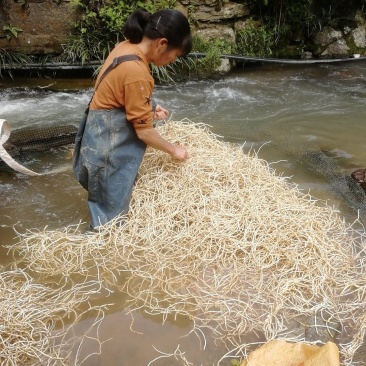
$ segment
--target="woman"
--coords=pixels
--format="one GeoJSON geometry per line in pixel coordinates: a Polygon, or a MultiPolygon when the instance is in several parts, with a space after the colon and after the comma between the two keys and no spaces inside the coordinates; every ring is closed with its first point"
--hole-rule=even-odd
{"type": "Polygon", "coordinates": [[[109,55],[97,78],[94,94],[89,105],[89,112],[81,125],[75,142],[74,171],[77,179],[88,192],[88,205],[91,216],[91,228],[105,224],[118,215],[127,213],[134,183],[147,145],[170,154],[175,159],[183,161],[188,158],[187,150],[181,146],[172,144],[160,136],[153,126],[153,119],[165,119],[169,114],[167,110],[158,105],[154,108],[152,104],[152,96],[154,81],[150,73],[149,63],[153,63],[157,66],[166,66],[177,58],[190,52],[192,47],[192,41],[188,19],[179,11],[167,9],[151,14],[142,10],[137,10],[129,16],[124,28],[124,35],[127,40],[117,45],[109,55]]]}

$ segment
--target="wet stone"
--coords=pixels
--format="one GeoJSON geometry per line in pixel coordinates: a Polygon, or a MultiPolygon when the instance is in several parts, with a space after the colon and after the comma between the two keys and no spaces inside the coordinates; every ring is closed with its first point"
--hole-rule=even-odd
{"type": "Polygon", "coordinates": [[[366,190],[366,168],[362,168],[364,169],[358,169],[354,171],[351,173],[351,177],[358,183],[362,189],[366,190]]]}

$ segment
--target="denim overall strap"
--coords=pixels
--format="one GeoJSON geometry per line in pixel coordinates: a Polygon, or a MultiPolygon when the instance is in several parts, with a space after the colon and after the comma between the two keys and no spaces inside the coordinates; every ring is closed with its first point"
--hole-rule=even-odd
{"type": "Polygon", "coordinates": [[[93,94],[83,115],[75,138],[73,166],[76,175],[77,175],[78,163],[79,158],[81,141],[84,134],[85,127],[89,111],[89,107],[94,96],[95,92],[104,78],[117,66],[126,61],[141,60],[137,55],[131,54],[126,55],[114,58],[113,62],[109,65],[100,78],[98,82],[95,86],[93,94]]]}
{"type": "MultiPolygon", "coordinates": [[[[112,64],[109,65],[100,78],[97,84],[95,85],[94,92],[95,94],[95,92],[104,78],[105,78],[110,71],[111,71],[117,66],[122,63],[126,61],[139,60],[141,60],[141,58],[134,54],[128,54],[130,55],[126,55],[114,58],[112,64]]],[[[88,105],[90,105],[92,98],[91,99],[88,105]]]]}

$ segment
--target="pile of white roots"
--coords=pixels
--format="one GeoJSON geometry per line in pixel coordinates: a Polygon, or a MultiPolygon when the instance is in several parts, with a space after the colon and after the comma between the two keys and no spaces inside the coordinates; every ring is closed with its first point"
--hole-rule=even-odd
{"type": "Polygon", "coordinates": [[[155,314],[182,314],[192,318],[196,331],[208,327],[216,338],[225,342],[232,355],[246,354],[248,347],[242,337],[252,331],[263,335],[267,340],[278,338],[297,341],[304,340],[303,335],[295,334],[290,326],[295,319],[321,319],[321,326],[333,334],[339,345],[344,365],[351,365],[354,352],[362,343],[365,330],[366,278],[364,259],[364,237],[342,219],[336,209],[314,199],[280,176],[265,162],[253,154],[245,154],[240,146],[227,143],[214,136],[205,125],[195,124],[185,120],[178,123],[172,121],[158,127],[159,132],[169,141],[187,146],[190,157],[185,163],[175,161],[167,154],[148,149],[141,167],[127,218],[118,218],[95,233],[80,234],[78,226],[71,226],[59,231],[31,231],[21,235],[16,249],[21,258],[25,258],[28,269],[48,275],[71,275],[97,276],[107,289],[120,281],[121,271],[130,274],[120,288],[131,296],[131,308],[145,307],[155,314]]]}
{"type": "MultiPolygon", "coordinates": [[[[4,271],[0,273],[0,365],[12,365],[16,366],[25,365],[69,365],[69,355],[75,342],[82,342],[82,336],[77,339],[68,332],[66,324],[70,325],[77,322],[81,318],[83,313],[78,307],[89,299],[91,294],[95,293],[98,289],[98,281],[84,283],[58,288],[37,284],[30,275],[18,269],[10,271],[4,271]]],[[[100,321],[101,308],[89,307],[86,312],[97,310],[99,313],[97,322],[100,321]]]]}

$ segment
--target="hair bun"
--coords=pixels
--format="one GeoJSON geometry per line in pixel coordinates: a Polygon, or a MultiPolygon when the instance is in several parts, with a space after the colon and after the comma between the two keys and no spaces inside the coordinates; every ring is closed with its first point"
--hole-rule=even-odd
{"type": "Polygon", "coordinates": [[[143,18],[145,22],[146,20],[146,23],[150,22],[150,21],[152,14],[146,11],[144,11],[144,15],[143,18]]]}

